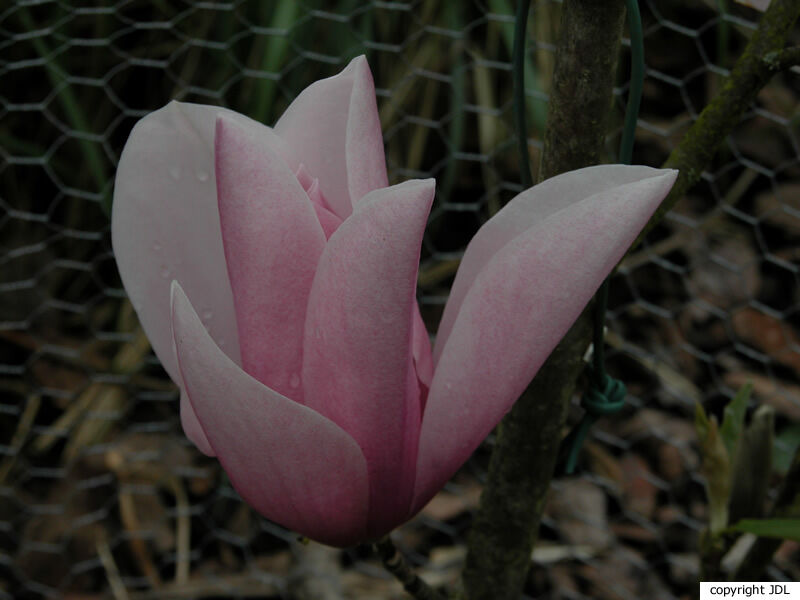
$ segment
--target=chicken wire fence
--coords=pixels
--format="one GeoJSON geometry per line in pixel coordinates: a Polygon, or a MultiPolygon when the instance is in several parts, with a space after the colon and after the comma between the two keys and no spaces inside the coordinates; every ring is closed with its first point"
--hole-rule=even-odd
{"type": "MultiPolygon", "coordinates": [[[[337,72],[354,56],[365,52],[374,74],[391,180],[436,176],[437,194],[423,248],[418,294],[428,329],[434,332],[464,247],[481,223],[520,190],[511,113],[510,52],[513,8],[509,0],[461,2],[191,2],[187,0],[17,1],[0,8],[0,560],[0,598],[402,598],[400,591],[365,550],[340,551],[299,543],[294,535],[258,516],[239,500],[214,460],[199,455],[180,432],[175,389],[153,355],[117,276],[103,204],[110,197],[118,155],[135,120],[173,99],[224,105],[271,125],[306,84],[337,72]]],[[[554,481],[526,590],[532,598],[676,598],[694,591],[697,536],[707,517],[691,418],[695,402],[716,412],[746,380],[753,381],[756,401],[774,407],[777,426],[774,466],[778,478],[800,436],[797,263],[800,256],[800,152],[797,102],[800,80],[796,69],[776,76],[733,132],[703,179],[622,265],[611,287],[608,343],[610,369],[628,382],[630,405],[621,415],[598,423],[582,456],[580,475],[554,481]]],[[[633,162],[659,166],[717,90],[755,27],[757,13],[742,6],[709,0],[643,1],[647,71],[633,162]]],[[[397,543],[432,584],[456,581],[491,449],[491,437],[430,506],[397,533],[397,543]]],[[[526,72],[529,135],[534,169],[540,154],[561,4],[539,0],[532,6],[526,72]]],[[[607,159],[613,162],[626,98],[628,48],[623,44],[607,159]]],[[[769,572],[772,577],[799,579],[796,546],[784,543],[769,572]]]]}

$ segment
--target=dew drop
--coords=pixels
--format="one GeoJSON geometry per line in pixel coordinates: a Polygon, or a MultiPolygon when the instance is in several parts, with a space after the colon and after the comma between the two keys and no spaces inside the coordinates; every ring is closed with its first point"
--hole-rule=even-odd
{"type": "Polygon", "coordinates": [[[210,310],[204,310],[202,314],[202,320],[205,321],[212,319],[214,313],[210,310]]]}
{"type": "Polygon", "coordinates": [[[202,169],[197,169],[196,171],[196,175],[197,179],[201,182],[205,182],[208,181],[209,177],[209,173],[206,171],[202,169]]]}
{"type": "Polygon", "coordinates": [[[172,274],[171,270],[167,267],[162,267],[161,272],[161,277],[164,279],[168,279],[170,278],[172,274]]]}
{"type": "Polygon", "coordinates": [[[300,379],[299,374],[295,373],[291,375],[289,383],[292,388],[296,388],[300,385],[300,379]]]}
{"type": "Polygon", "coordinates": [[[173,179],[177,181],[181,178],[181,172],[180,167],[174,166],[169,168],[169,173],[172,178],[173,179]]]}
{"type": "Polygon", "coordinates": [[[452,389],[452,384],[451,382],[447,382],[446,381],[445,386],[448,390],[452,389]]]}

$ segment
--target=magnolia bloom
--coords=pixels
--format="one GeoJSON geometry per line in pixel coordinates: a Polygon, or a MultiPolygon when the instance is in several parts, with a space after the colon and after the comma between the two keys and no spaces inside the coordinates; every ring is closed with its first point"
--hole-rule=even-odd
{"type": "Polygon", "coordinates": [[[337,76],[316,82],[301,93],[272,129],[226,109],[174,102],[142,119],[133,129],[118,166],[112,222],[113,245],[123,283],[164,368],[181,389],[181,419],[185,432],[204,453],[217,456],[239,494],[260,513],[288,528],[325,543],[342,546],[379,537],[418,512],[444,484],[508,410],[672,186],[676,173],[643,167],[599,166],[559,176],[520,194],[479,230],[464,256],[432,351],[415,297],[421,241],[435,191],[432,179],[389,186],[372,77],[362,56],[337,76]]]}

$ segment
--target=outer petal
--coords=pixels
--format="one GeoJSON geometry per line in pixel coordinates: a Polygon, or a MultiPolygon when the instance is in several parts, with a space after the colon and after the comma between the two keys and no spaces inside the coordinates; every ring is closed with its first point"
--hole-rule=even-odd
{"type": "Polygon", "coordinates": [[[372,192],[331,237],[320,261],[310,296],[307,319],[303,379],[306,404],[330,418],[354,437],[367,459],[370,482],[370,531],[375,534],[382,533],[405,518],[411,501],[420,420],[419,387],[413,363],[412,336],[416,283],[422,237],[434,190],[434,180],[408,182],[372,192]]]}
{"type": "Polygon", "coordinates": [[[388,185],[382,137],[378,115],[373,80],[365,58],[361,56],[354,59],[340,74],[314,83],[304,90],[286,110],[275,126],[275,131],[287,142],[293,153],[293,163],[304,163],[313,175],[319,179],[322,192],[336,214],[343,220],[351,214],[353,206],[365,193],[388,185]]]}
{"type": "MultiPolygon", "coordinates": [[[[231,111],[216,107],[174,102],[140,120],[133,129],[122,154],[117,170],[112,218],[112,242],[121,278],[156,354],[173,381],[180,382],[170,334],[169,285],[174,278],[194,297],[203,300],[197,307],[214,340],[233,361],[239,362],[239,347],[234,307],[223,250],[216,196],[213,152],[214,124],[218,114],[226,114],[272,144],[280,154],[283,143],[269,128],[231,111]]],[[[208,445],[187,429],[187,435],[202,448],[208,445]]]]}
{"type": "Polygon", "coordinates": [[[265,143],[226,117],[217,120],[216,141],[216,172],[222,236],[236,311],[243,369],[276,392],[302,402],[300,382],[304,328],[307,302],[317,264],[326,240],[312,202],[288,165],[265,143]]]}
{"type": "Polygon", "coordinates": [[[421,508],[465,460],[508,410],[628,247],[673,184],[677,171],[660,171],[658,175],[602,191],[551,214],[540,223],[514,238],[497,252],[477,275],[463,300],[435,371],[421,431],[414,510],[421,508]]]}
{"type": "Polygon", "coordinates": [[[215,122],[218,114],[227,115],[273,145],[283,154],[282,141],[268,128],[237,113],[217,107],[173,102],[137,122],[122,153],[116,176],[112,220],[112,243],[123,282],[155,351],[168,373],[176,380],[177,372],[170,333],[169,290],[170,282],[175,279],[194,296],[204,300],[199,308],[214,339],[234,361],[240,360],[234,309],[222,244],[217,204],[213,154],[215,122]]]}
{"type": "Polygon", "coordinates": [[[186,436],[196,445],[199,450],[208,456],[216,456],[187,396],[186,392],[182,388],[180,396],[180,415],[182,427],[186,436]]]}
{"type": "Polygon", "coordinates": [[[413,354],[417,375],[420,381],[426,388],[430,387],[433,374],[432,352],[430,342],[430,338],[420,312],[418,304],[415,303],[413,313],[413,327],[412,336],[413,354]]]}
{"type": "Polygon", "coordinates": [[[189,398],[214,450],[234,486],[248,504],[270,519],[321,542],[337,546],[349,545],[365,539],[368,490],[365,460],[356,443],[339,427],[324,417],[268,388],[248,375],[221,352],[205,330],[200,320],[180,286],[174,283],[172,302],[172,323],[179,367],[189,398]]]}
{"type": "Polygon", "coordinates": [[[434,352],[434,363],[438,362],[466,294],[483,268],[504,246],[517,236],[559,211],[592,195],[647,178],[661,175],[664,171],[644,166],[612,165],[599,165],[568,172],[549,179],[520,193],[492,218],[483,225],[470,242],[458,270],[437,334],[434,352]]]}

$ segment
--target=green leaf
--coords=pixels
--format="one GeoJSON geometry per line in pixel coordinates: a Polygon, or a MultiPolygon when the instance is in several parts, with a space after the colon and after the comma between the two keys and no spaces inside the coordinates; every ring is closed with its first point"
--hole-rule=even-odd
{"type": "Polygon", "coordinates": [[[728,529],[731,531],[743,533],[750,533],[761,537],[765,537],[791,540],[800,542],[800,519],[794,518],[777,518],[773,519],[743,519],[728,529]]]}
{"type": "Polygon", "coordinates": [[[702,405],[698,403],[695,406],[695,418],[694,423],[697,436],[701,443],[706,439],[710,425],[708,417],[702,405]]]}
{"type": "Polygon", "coordinates": [[[750,424],[743,430],[736,455],[733,462],[731,495],[729,505],[729,521],[733,522],[749,518],[759,518],[764,516],[765,500],[772,472],[772,464],[775,411],[771,406],[759,406],[752,416],[750,424]]]}
{"type": "MultiPolygon", "coordinates": [[[[526,94],[526,110],[529,120],[528,126],[537,132],[543,132],[545,128],[547,119],[547,108],[545,104],[526,94]]],[[[527,52],[524,65],[526,89],[533,89],[539,92],[543,91],[544,87],[540,70],[535,67],[527,52]]],[[[491,12],[503,15],[513,16],[515,12],[513,5],[507,0],[489,0],[488,4],[491,12]]],[[[495,21],[506,25],[501,28],[501,35],[510,53],[513,46],[513,22],[504,23],[500,21],[495,21]]]]}
{"type": "Polygon", "coordinates": [[[800,443],[800,423],[794,423],[785,427],[776,435],[773,453],[773,463],[777,472],[782,475],[786,475],[791,465],[793,457],[800,443]]]}
{"type": "Polygon", "coordinates": [[[752,390],[752,383],[748,381],[739,391],[724,409],[723,421],[720,427],[720,434],[723,442],[728,452],[729,457],[734,460],[743,428],[746,409],[752,390]]]}

